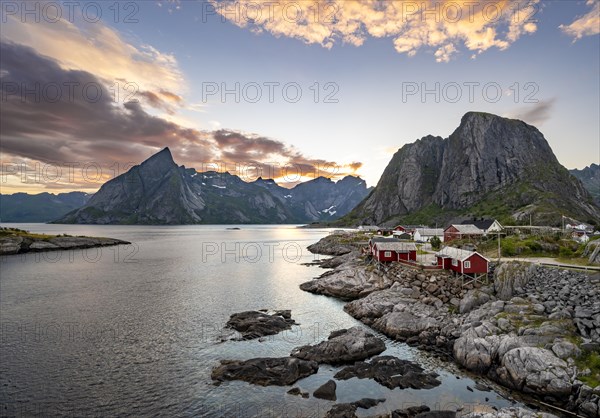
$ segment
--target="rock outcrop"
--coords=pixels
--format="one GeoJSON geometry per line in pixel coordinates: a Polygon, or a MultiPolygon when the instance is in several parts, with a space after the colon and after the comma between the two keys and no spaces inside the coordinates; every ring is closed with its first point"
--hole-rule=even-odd
{"type": "Polygon", "coordinates": [[[226,325],[226,326],[239,332],[242,339],[246,340],[258,338],[269,335],[273,335],[285,330],[290,329],[296,322],[292,319],[290,310],[279,310],[272,313],[257,311],[248,311],[232,314],[226,325]]]}
{"type": "Polygon", "coordinates": [[[329,271],[317,278],[299,285],[301,289],[312,293],[336,297],[341,299],[350,300],[365,296],[374,291],[383,289],[389,286],[391,282],[377,270],[368,271],[356,267],[356,262],[353,260],[339,266],[333,271],[329,271]]]}
{"type": "Polygon", "coordinates": [[[381,353],[385,350],[385,343],[373,334],[361,327],[355,327],[332,332],[327,340],[315,345],[308,345],[296,348],[292,351],[291,355],[296,358],[335,365],[359,361],[381,353]]]}
{"type": "Polygon", "coordinates": [[[350,403],[337,404],[332,407],[325,416],[325,418],[352,418],[357,416],[356,412],[358,408],[365,409],[369,409],[375,406],[380,403],[385,402],[385,399],[364,398],[357,401],[350,403]]]}
{"type": "Polygon", "coordinates": [[[67,250],[84,249],[98,247],[121,245],[128,245],[132,243],[122,240],[110,238],[86,237],[78,237],[60,236],[45,238],[31,238],[27,236],[9,236],[0,238],[0,255],[7,255],[33,252],[52,251],[67,250]]]}
{"type": "Polygon", "coordinates": [[[347,380],[355,377],[360,379],[369,378],[390,389],[400,388],[405,389],[409,388],[414,389],[429,389],[437,386],[442,383],[437,379],[438,375],[433,373],[426,373],[418,364],[391,356],[381,356],[372,358],[369,362],[358,361],[351,366],[346,367],[337,373],[334,377],[340,380],[347,380]]]}
{"type": "Polygon", "coordinates": [[[317,363],[313,361],[308,361],[292,357],[282,357],[280,358],[258,358],[242,361],[222,360],[221,365],[213,369],[211,377],[214,381],[221,382],[231,380],[239,380],[262,386],[268,386],[273,385],[282,386],[291,385],[300,379],[316,373],[319,367],[317,363]]]}
{"type": "Polygon", "coordinates": [[[566,362],[556,357],[551,351],[536,347],[518,347],[506,352],[502,358],[501,366],[496,372],[500,381],[506,385],[527,393],[534,393],[540,395],[551,395],[558,399],[568,397],[572,391],[574,370],[570,370],[566,362]]]}

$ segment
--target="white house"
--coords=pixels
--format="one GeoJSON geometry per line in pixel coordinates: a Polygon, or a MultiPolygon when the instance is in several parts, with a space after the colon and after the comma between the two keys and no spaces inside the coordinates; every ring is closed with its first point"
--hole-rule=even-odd
{"type": "Polygon", "coordinates": [[[503,231],[503,227],[496,219],[484,219],[482,218],[478,220],[477,219],[470,221],[465,221],[461,223],[464,224],[474,225],[478,228],[484,231],[485,236],[490,233],[495,233],[503,231]]]}
{"type": "Polygon", "coordinates": [[[360,225],[359,227],[358,225],[358,230],[362,231],[377,232],[377,231],[379,228],[378,226],[366,225],[360,225]]]}
{"type": "Polygon", "coordinates": [[[416,228],[413,239],[418,242],[428,242],[436,235],[442,243],[444,240],[444,230],[441,228],[416,228]]]}

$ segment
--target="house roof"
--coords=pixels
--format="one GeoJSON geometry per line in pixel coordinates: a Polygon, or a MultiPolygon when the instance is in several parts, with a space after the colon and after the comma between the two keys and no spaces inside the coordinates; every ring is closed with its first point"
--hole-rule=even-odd
{"type": "Polygon", "coordinates": [[[453,247],[446,246],[436,254],[436,256],[455,259],[457,260],[464,261],[472,256],[476,254],[483,258],[489,262],[489,259],[476,252],[461,249],[453,247]]]}
{"type": "Polygon", "coordinates": [[[372,237],[370,240],[370,242],[402,242],[396,238],[391,238],[386,237],[376,236],[377,237],[372,237]]]}
{"type": "Polygon", "coordinates": [[[395,241],[390,242],[375,242],[375,246],[378,250],[387,251],[403,252],[416,251],[417,249],[414,243],[401,242],[395,241]]]}
{"type": "Polygon", "coordinates": [[[484,232],[483,230],[472,224],[454,224],[450,226],[456,228],[458,232],[462,234],[479,235],[483,234],[484,232]]]}
{"type": "Polygon", "coordinates": [[[417,228],[415,232],[417,232],[422,236],[443,236],[444,232],[444,230],[440,228],[417,228]]]}
{"type": "Polygon", "coordinates": [[[467,224],[474,225],[478,228],[484,230],[484,231],[490,228],[496,221],[495,219],[481,219],[479,220],[463,221],[462,224],[465,225],[467,224]]]}

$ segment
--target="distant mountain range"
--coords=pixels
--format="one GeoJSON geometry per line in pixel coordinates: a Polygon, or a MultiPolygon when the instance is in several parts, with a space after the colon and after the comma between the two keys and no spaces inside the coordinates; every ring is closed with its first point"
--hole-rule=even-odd
{"type": "Polygon", "coordinates": [[[600,205],[600,165],[597,164],[593,164],[581,170],[576,169],[570,170],[571,174],[579,179],[597,203],[600,205]]]}
{"type": "Polygon", "coordinates": [[[43,193],[32,195],[25,193],[17,193],[10,195],[0,194],[0,221],[5,222],[19,222],[23,223],[32,222],[48,222],[63,216],[69,212],[84,205],[92,195],[81,192],[70,192],[57,194],[43,193]]]}
{"type": "MultiPolygon", "coordinates": [[[[533,220],[535,224],[560,224],[562,214],[587,222],[600,223],[600,210],[583,184],[559,163],[547,141],[538,129],[521,121],[478,112],[469,112],[463,116],[459,127],[447,138],[428,136],[400,148],[388,165],[373,192],[345,217],[335,223],[339,225],[416,223],[443,224],[452,219],[485,216],[497,218],[512,223],[516,220],[533,220]]],[[[589,187],[599,177],[595,168],[582,174],[589,187]]]]}
{"type": "Polygon", "coordinates": [[[542,133],[536,128],[521,121],[478,112],[470,112],[463,116],[459,127],[447,138],[428,136],[400,148],[389,163],[375,188],[367,188],[365,182],[358,177],[348,176],[337,182],[321,177],[288,189],[280,186],[273,180],[260,178],[253,182],[246,182],[228,173],[208,172],[200,173],[175,163],[167,147],[121,176],[107,182],[92,196],[80,192],[30,195],[23,193],[0,195],[0,220],[4,222],[41,222],[105,224],[160,224],[329,223],[345,226],[363,224],[391,225],[399,223],[445,224],[449,221],[485,216],[509,223],[533,220],[534,224],[560,225],[562,215],[584,222],[600,224],[600,165],[594,164],[582,170],[568,170],[559,163],[542,133]]]}
{"type": "Polygon", "coordinates": [[[264,224],[287,223],[304,223],[334,220],[346,214],[369,193],[366,183],[358,177],[348,176],[337,182],[322,177],[299,184],[291,189],[282,188],[272,180],[259,179],[253,182],[246,182],[229,173],[207,172],[199,173],[194,169],[176,165],[169,150],[165,148],[139,165],[133,167],[127,172],[105,183],[98,192],[82,205],[55,219],[53,223],[104,224],[235,224],[258,223],[264,224]]]}

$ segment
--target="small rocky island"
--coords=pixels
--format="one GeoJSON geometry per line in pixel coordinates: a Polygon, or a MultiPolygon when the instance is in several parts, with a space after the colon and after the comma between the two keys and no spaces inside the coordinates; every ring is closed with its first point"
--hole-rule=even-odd
{"type": "Polygon", "coordinates": [[[122,240],[110,238],[94,237],[62,235],[55,235],[37,234],[27,231],[15,228],[8,228],[4,227],[0,229],[0,255],[8,255],[35,252],[82,249],[118,245],[127,245],[132,243],[122,240]]]}

